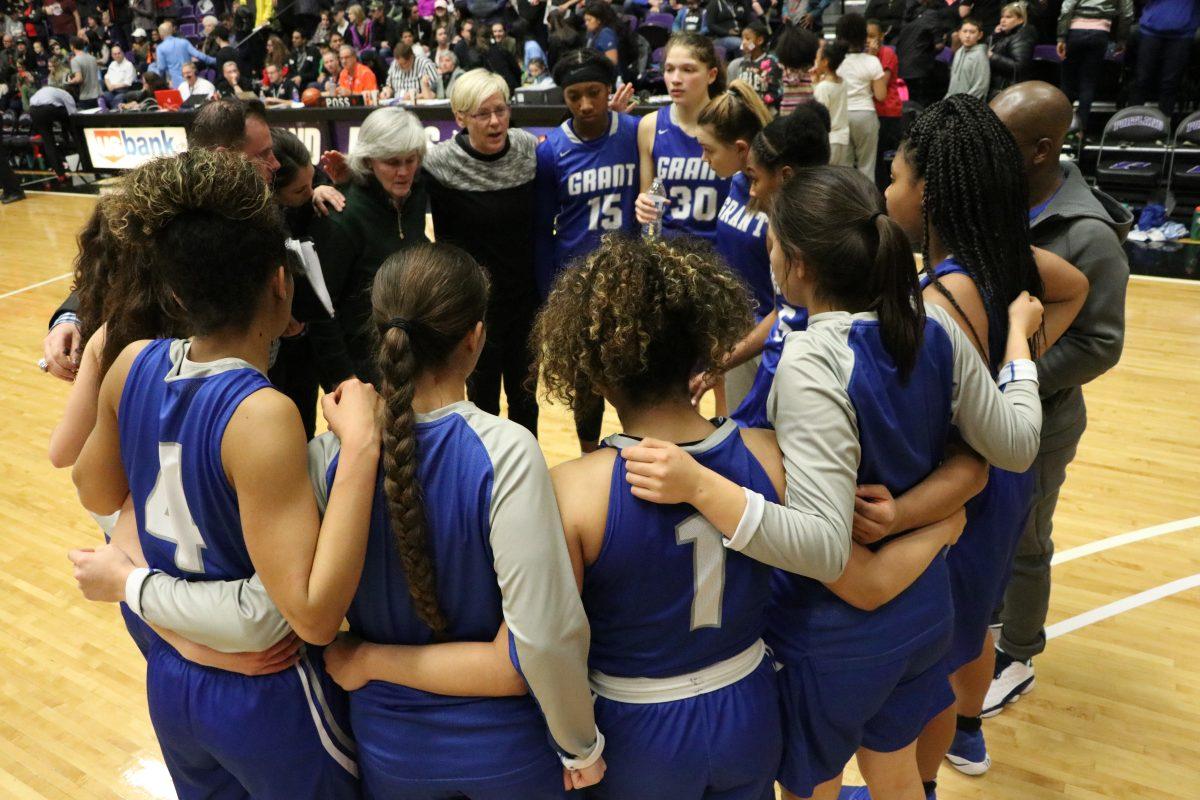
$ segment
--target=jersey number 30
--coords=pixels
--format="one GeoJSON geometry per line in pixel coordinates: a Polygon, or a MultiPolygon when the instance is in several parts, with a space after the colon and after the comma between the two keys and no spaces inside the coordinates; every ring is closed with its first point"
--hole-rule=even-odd
{"type": "Polygon", "coordinates": [[[722,601],[725,576],[725,549],[720,532],[698,512],[676,526],[676,539],[678,545],[693,544],[694,591],[691,612],[691,630],[721,626],[722,601]]]}
{"type": "Polygon", "coordinates": [[[160,471],[145,506],[145,529],[151,536],[176,544],[174,562],[179,569],[193,573],[204,573],[203,551],[206,546],[199,529],[194,522],[188,506],[182,481],[181,468],[182,446],[178,443],[159,442],[158,449],[160,471]]]}

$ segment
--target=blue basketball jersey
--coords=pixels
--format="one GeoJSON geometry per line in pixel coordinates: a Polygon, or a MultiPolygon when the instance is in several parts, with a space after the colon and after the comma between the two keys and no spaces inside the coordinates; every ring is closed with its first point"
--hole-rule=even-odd
{"type": "MultiPolygon", "coordinates": [[[[951,427],[954,364],[953,343],[937,320],[926,317],[923,343],[914,369],[906,382],[901,382],[898,369],[883,345],[878,320],[860,318],[852,323],[846,345],[853,353],[853,369],[846,389],[855,413],[861,450],[857,484],[883,484],[897,497],[929,475],[943,458],[951,427]]],[[[938,557],[914,583],[890,602],[872,612],[860,610],[840,599],[820,582],[780,570],[775,572],[767,641],[786,664],[806,656],[821,657],[898,656],[946,636],[952,617],[945,558],[938,557]]]]}
{"type": "Polygon", "coordinates": [[[186,360],[188,341],[163,339],[152,342],[135,358],[125,383],[118,414],[122,458],[135,508],[141,544],[148,566],[187,580],[234,580],[252,577],[255,571],[245,545],[235,491],[229,483],[221,460],[221,445],[226,426],[242,400],[271,384],[265,376],[245,362],[234,358],[199,364],[186,360]]]}
{"type": "Polygon", "coordinates": [[[638,118],[610,111],[610,124],[606,133],[597,139],[584,142],[575,134],[571,118],[549,131],[537,150],[538,165],[535,222],[538,234],[535,249],[537,279],[543,295],[547,294],[557,272],[572,260],[596,249],[603,234],[612,232],[637,233],[634,205],[639,189],[639,161],[637,147],[638,118]]]}
{"type": "Polygon", "coordinates": [[[775,296],[776,320],[765,340],[760,362],[751,389],[731,417],[740,427],[773,428],[767,413],[767,403],[787,335],[792,332],[803,330],[807,327],[808,313],[806,307],[792,307],[778,291],[775,296]]]}
{"type": "MultiPolygon", "coordinates": [[[[986,345],[988,350],[989,366],[993,373],[1001,365],[1007,341],[1008,318],[999,308],[992,314],[987,298],[983,296],[983,288],[976,286],[983,298],[988,320],[988,333],[986,345]]],[[[933,271],[939,279],[951,274],[962,274],[974,280],[964,266],[953,257],[949,256],[934,267],[933,271]]],[[[930,275],[925,271],[920,276],[920,284],[923,291],[931,282],[930,275]]],[[[974,337],[968,330],[968,335],[974,345],[974,337]]]]}
{"type": "MultiPolygon", "coordinates": [[[[598,559],[584,572],[583,599],[592,631],[589,665],[609,675],[629,677],[667,677],[695,671],[740,653],[762,636],[771,568],[725,547],[721,534],[690,505],[658,505],[637,499],[629,492],[624,460],[618,456],[613,467],[604,539],[598,559]]],[[[684,448],[702,464],[775,502],[776,492],[764,469],[744,443],[735,423],[726,419],[708,438],[684,448]]],[[[605,440],[603,445],[618,448],[635,445],[637,440],[618,434],[605,440]]]]}
{"type": "Polygon", "coordinates": [[[656,126],[652,154],[655,173],[664,182],[670,203],[663,218],[663,235],[667,237],[686,234],[703,238],[711,242],[715,239],[717,215],[729,191],[730,180],[719,178],[702,157],[702,148],[697,140],[683,131],[673,120],[673,104],[660,108],[655,117],[656,126]]]}
{"type": "Polygon", "coordinates": [[[749,179],[740,171],[731,180],[728,194],[718,214],[715,244],[716,249],[725,259],[727,264],[739,275],[752,291],[756,304],[755,317],[758,322],[774,308],[775,295],[766,240],[768,220],[764,211],[750,211],[749,179]]]}

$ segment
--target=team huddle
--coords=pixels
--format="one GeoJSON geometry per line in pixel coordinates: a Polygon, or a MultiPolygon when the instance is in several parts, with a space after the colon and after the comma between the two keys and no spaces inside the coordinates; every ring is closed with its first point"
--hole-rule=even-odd
{"type": "Polygon", "coordinates": [[[935,795],[937,764],[963,740],[982,742],[978,716],[992,675],[991,623],[1031,508],[1043,418],[1036,361],[1069,330],[1088,297],[1089,280],[1067,261],[1031,245],[1025,155],[990,107],[963,94],[935,103],[916,120],[897,154],[886,198],[855,169],[829,166],[829,113],[814,103],[775,119],[747,84],[728,85],[709,39],[680,33],[667,46],[665,73],[672,102],[640,119],[609,107],[616,72],[603,54],[568,53],[554,69],[571,116],[536,147],[532,279],[542,294],[527,341],[529,373],[547,398],[572,409],[585,455],[549,470],[533,433],[466,399],[493,323],[496,268],[449,241],[408,245],[386,257],[368,282],[369,381],[349,378],[321,400],[329,431],[309,440],[296,404],[266,377],[278,339],[294,324],[293,297],[303,282],[273,188],[253,160],[233,149],[200,147],[141,166],[99,204],[82,235],[76,287],[88,297],[138,287],[139,295],[91,303],[84,362],[58,436],[83,506],[103,524],[109,545],[70,554],[85,596],[120,604],[127,629],[146,659],[150,717],[180,798],[469,798],[473,800],[562,797],[767,800],[775,796],[915,800],[935,795]],[[730,414],[710,420],[697,411],[700,396],[716,387],[730,414]],[[616,409],[622,431],[598,441],[604,401],[616,409]],[[855,756],[868,788],[841,787],[842,769],[855,756]]]}

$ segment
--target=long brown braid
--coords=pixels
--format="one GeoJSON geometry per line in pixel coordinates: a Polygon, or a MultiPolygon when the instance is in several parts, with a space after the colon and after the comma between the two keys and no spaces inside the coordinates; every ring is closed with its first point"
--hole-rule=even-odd
{"type": "Polygon", "coordinates": [[[416,378],[423,372],[443,365],[455,349],[485,316],[489,288],[486,274],[466,252],[448,244],[421,244],[391,255],[375,276],[372,293],[372,322],[379,336],[378,365],[385,411],[382,435],[384,482],[394,540],[417,616],[438,635],[444,634],[448,624],[437,597],[436,568],[430,551],[429,534],[417,474],[418,457],[413,402],[416,378]]]}

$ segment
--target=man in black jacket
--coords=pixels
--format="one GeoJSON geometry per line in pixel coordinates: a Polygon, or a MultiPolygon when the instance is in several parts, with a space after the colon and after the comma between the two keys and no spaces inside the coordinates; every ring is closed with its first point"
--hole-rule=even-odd
{"type": "Polygon", "coordinates": [[[320,54],[317,48],[308,45],[304,35],[300,29],[295,29],[291,35],[292,50],[287,63],[289,78],[301,92],[307,85],[317,82],[321,63],[320,54]]]}
{"type": "Polygon", "coordinates": [[[919,11],[916,17],[905,24],[896,39],[895,46],[899,63],[899,76],[907,83],[911,100],[926,106],[941,98],[944,88],[938,79],[936,56],[945,46],[946,35],[957,26],[957,14],[953,7],[948,7],[940,0],[920,0],[919,11]]]}

